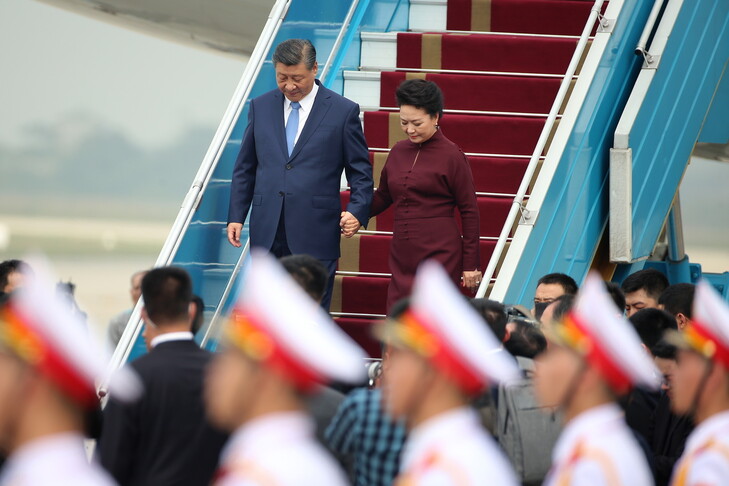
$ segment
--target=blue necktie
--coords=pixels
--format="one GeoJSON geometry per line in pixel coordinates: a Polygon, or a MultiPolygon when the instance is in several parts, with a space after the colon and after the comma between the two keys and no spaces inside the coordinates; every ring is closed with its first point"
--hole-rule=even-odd
{"type": "Polygon", "coordinates": [[[291,156],[295,143],[296,135],[298,130],[299,120],[299,114],[300,102],[291,102],[291,112],[288,119],[286,126],[286,136],[288,151],[288,155],[291,156]]]}

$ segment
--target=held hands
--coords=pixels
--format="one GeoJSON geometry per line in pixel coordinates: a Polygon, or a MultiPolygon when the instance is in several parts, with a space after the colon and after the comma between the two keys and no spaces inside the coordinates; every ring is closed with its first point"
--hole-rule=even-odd
{"type": "Polygon", "coordinates": [[[346,238],[350,238],[360,230],[361,224],[354,215],[347,211],[342,211],[340,222],[340,226],[342,233],[346,238]]]}
{"type": "Polygon", "coordinates": [[[229,223],[227,227],[227,236],[228,240],[232,246],[237,247],[235,248],[241,247],[240,237],[243,226],[243,223],[229,223]]]}
{"type": "Polygon", "coordinates": [[[478,270],[474,271],[464,271],[462,279],[462,286],[467,288],[471,291],[476,291],[481,283],[482,275],[481,271],[478,270]]]}

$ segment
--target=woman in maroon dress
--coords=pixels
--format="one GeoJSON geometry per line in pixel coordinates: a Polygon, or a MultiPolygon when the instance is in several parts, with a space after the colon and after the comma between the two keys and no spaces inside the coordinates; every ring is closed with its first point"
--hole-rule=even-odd
{"type": "Polygon", "coordinates": [[[388,291],[387,309],[398,300],[410,294],[413,279],[419,264],[428,259],[438,260],[450,275],[454,282],[472,290],[477,288],[481,280],[479,246],[479,216],[472,173],[467,158],[457,145],[447,139],[439,128],[438,121],[442,117],[443,101],[442,92],[434,82],[418,79],[402,82],[396,93],[402,129],[408,136],[408,140],[399,141],[392,149],[381,174],[380,183],[374,195],[370,216],[374,216],[394,205],[394,227],[389,264],[392,276],[388,291]],[[462,223],[462,234],[455,216],[455,207],[459,211],[462,223]]]}

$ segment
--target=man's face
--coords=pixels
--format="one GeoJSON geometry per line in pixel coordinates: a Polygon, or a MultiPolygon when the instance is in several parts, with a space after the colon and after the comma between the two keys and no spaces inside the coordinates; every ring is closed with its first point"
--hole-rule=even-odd
{"type": "Polygon", "coordinates": [[[14,271],[7,275],[8,282],[4,289],[2,289],[4,293],[9,293],[14,291],[21,287],[25,280],[25,276],[22,272],[18,271],[14,271]]]}
{"type": "Polygon", "coordinates": [[[241,424],[243,413],[247,409],[255,390],[257,365],[238,351],[234,349],[227,349],[217,354],[208,368],[205,381],[204,394],[207,415],[211,423],[222,430],[232,431],[241,424]]]}
{"type": "Polygon", "coordinates": [[[671,403],[673,411],[677,414],[685,414],[691,412],[694,405],[698,401],[697,394],[704,392],[699,389],[708,365],[708,361],[697,353],[687,350],[679,350],[677,365],[674,372],[672,380],[672,399],[671,403]]]}
{"type": "Polygon", "coordinates": [[[422,388],[421,384],[428,366],[423,357],[411,350],[392,347],[389,353],[387,371],[383,375],[383,390],[384,408],[391,417],[398,419],[406,417],[411,410],[416,396],[422,388]]]}
{"type": "Polygon", "coordinates": [[[671,359],[656,357],[654,361],[662,376],[661,390],[665,391],[669,398],[669,399],[673,399],[673,389],[672,385],[677,365],[676,361],[671,359]]]}
{"type": "Polygon", "coordinates": [[[313,68],[309,71],[303,62],[296,65],[290,66],[280,63],[276,63],[275,68],[277,84],[280,91],[292,102],[298,102],[311,92],[315,83],[316,75],[318,71],[318,65],[315,61],[313,68]]]}
{"type": "Polygon", "coordinates": [[[534,390],[538,401],[545,407],[554,407],[563,405],[568,390],[581,367],[581,358],[574,352],[560,345],[550,342],[548,348],[536,358],[536,370],[534,378],[534,390]]]}
{"type": "Polygon", "coordinates": [[[626,317],[630,317],[640,310],[647,308],[658,308],[658,302],[647,294],[644,289],[640,289],[631,293],[625,294],[626,306],[626,317]]]}
{"type": "Polygon", "coordinates": [[[556,284],[541,284],[537,287],[534,298],[534,304],[543,303],[550,303],[565,293],[563,288],[560,284],[556,284]]]}
{"type": "Polygon", "coordinates": [[[147,351],[151,351],[152,347],[152,340],[160,334],[159,329],[153,324],[149,320],[145,320],[144,327],[143,326],[142,336],[144,340],[147,351]]]}
{"type": "Polygon", "coordinates": [[[135,305],[141,296],[141,288],[142,280],[145,274],[146,273],[137,273],[132,277],[131,281],[130,294],[133,306],[135,305]]]}

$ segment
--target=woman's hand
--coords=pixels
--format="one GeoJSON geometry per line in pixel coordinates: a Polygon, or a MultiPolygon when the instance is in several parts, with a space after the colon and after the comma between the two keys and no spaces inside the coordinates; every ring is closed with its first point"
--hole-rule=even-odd
{"type": "Polygon", "coordinates": [[[472,291],[477,290],[481,282],[482,276],[481,271],[478,270],[474,271],[464,271],[462,279],[462,286],[467,288],[472,291]]]}

